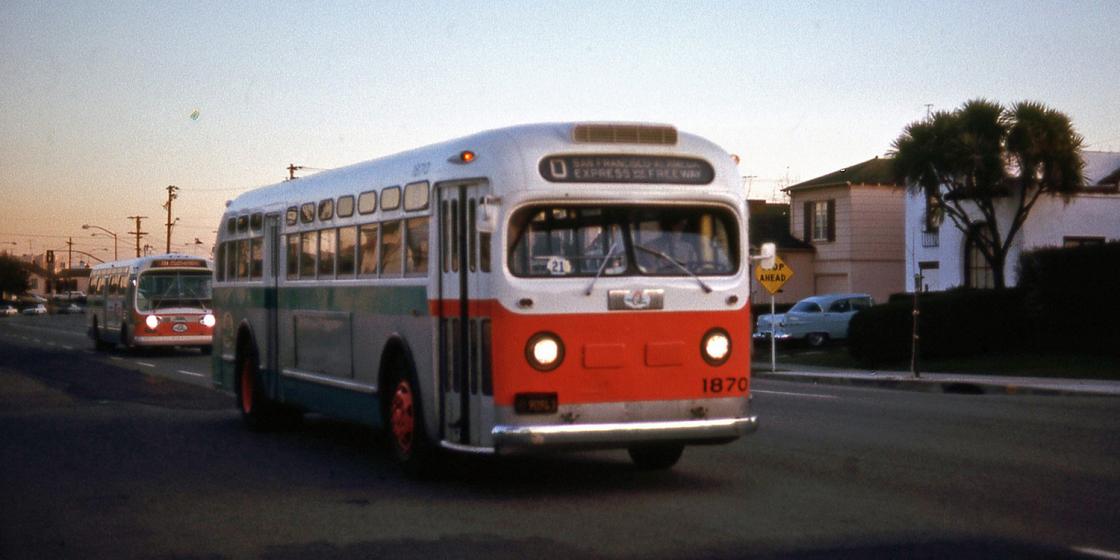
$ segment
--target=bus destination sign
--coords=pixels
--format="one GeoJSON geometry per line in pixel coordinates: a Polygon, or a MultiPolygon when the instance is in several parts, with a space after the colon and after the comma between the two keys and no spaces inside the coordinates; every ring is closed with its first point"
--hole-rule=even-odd
{"type": "Polygon", "coordinates": [[[189,268],[205,268],[207,263],[203,260],[175,259],[162,259],[153,261],[151,267],[154,268],[178,267],[189,268]]]}
{"type": "Polygon", "coordinates": [[[702,185],[711,183],[714,178],[714,168],[707,162],[701,159],[669,156],[619,155],[567,155],[546,157],[540,162],[539,170],[543,178],[551,182],[568,183],[640,183],[702,185]]]}

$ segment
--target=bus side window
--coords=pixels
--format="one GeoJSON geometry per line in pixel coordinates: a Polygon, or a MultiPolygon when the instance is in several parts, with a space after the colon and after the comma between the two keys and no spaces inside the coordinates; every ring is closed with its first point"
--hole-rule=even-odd
{"type": "Polygon", "coordinates": [[[469,201],[467,220],[468,232],[468,264],[470,272],[475,272],[477,267],[477,238],[476,223],[477,203],[476,199],[472,198],[469,201]]]}
{"type": "Polygon", "coordinates": [[[315,277],[316,269],[317,232],[313,231],[300,232],[300,255],[299,274],[301,279],[310,279],[315,277]]]}
{"type": "Polygon", "coordinates": [[[365,276],[376,275],[378,270],[378,224],[366,224],[360,226],[359,235],[359,274],[365,276]]]}
{"type": "Polygon", "coordinates": [[[481,272],[487,273],[491,272],[491,251],[490,247],[491,239],[491,233],[485,232],[479,232],[479,259],[481,272]]]}
{"type": "Polygon", "coordinates": [[[442,270],[445,274],[450,271],[450,267],[451,255],[450,256],[451,239],[454,235],[451,228],[450,211],[450,202],[444,199],[441,204],[441,230],[443,233],[443,237],[441,241],[442,266],[442,270]]]}
{"type": "Polygon", "coordinates": [[[390,221],[381,224],[381,240],[380,251],[381,255],[380,270],[382,277],[401,277],[402,269],[401,232],[401,221],[390,221]]]}
{"type": "Polygon", "coordinates": [[[458,200],[454,198],[451,202],[451,206],[450,234],[450,245],[451,272],[459,272],[459,238],[458,234],[459,228],[459,223],[458,200]]]}
{"type": "Polygon", "coordinates": [[[335,261],[337,242],[337,229],[326,229],[318,231],[319,243],[319,255],[318,278],[325,279],[330,279],[334,277],[335,273],[335,261]]]}
{"type": "Polygon", "coordinates": [[[337,272],[339,277],[351,277],[355,274],[356,248],[356,228],[352,226],[338,229],[338,268],[337,272]]]}
{"type": "Polygon", "coordinates": [[[295,233],[291,233],[286,235],[286,279],[297,279],[299,276],[299,235],[295,233]]]}
{"type": "Polygon", "coordinates": [[[223,260],[225,253],[225,243],[219,243],[216,248],[216,256],[214,264],[214,279],[219,282],[224,280],[225,269],[223,260]]]}
{"type": "Polygon", "coordinates": [[[429,238],[429,229],[430,217],[409,218],[406,222],[407,227],[406,238],[407,245],[405,258],[406,264],[406,275],[413,276],[425,276],[428,272],[429,238]]]}
{"type": "Polygon", "coordinates": [[[250,239],[250,278],[254,280],[261,279],[263,274],[263,257],[262,244],[263,238],[258,237],[250,239]]]}
{"type": "Polygon", "coordinates": [[[238,246],[238,261],[237,276],[239,280],[245,280],[249,279],[250,261],[250,244],[248,239],[242,239],[237,242],[238,246]]]}

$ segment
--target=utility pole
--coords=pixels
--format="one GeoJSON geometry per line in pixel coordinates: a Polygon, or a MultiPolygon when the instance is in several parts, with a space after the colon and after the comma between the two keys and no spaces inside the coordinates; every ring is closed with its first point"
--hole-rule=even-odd
{"type": "Polygon", "coordinates": [[[73,246],[72,235],[66,243],[68,247],[68,270],[73,268],[72,264],[73,246]]]}
{"type": "Polygon", "coordinates": [[[169,185],[166,189],[168,192],[168,197],[167,201],[163,206],[167,211],[166,236],[166,252],[171,253],[171,233],[174,222],[172,220],[172,201],[177,198],[176,191],[180,189],[173,185],[169,185]]]}
{"type": "Polygon", "coordinates": [[[141,237],[147,235],[147,232],[141,231],[141,220],[147,218],[147,216],[129,216],[128,219],[135,220],[135,231],[129,232],[131,234],[135,236],[136,244],[136,257],[141,257],[141,248],[140,241],[141,237]]]}
{"type": "Polygon", "coordinates": [[[295,171],[304,169],[304,166],[297,166],[290,163],[287,169],[289,173],[288,180],[293,180],[297,177],[294,176],[295,171]]]}

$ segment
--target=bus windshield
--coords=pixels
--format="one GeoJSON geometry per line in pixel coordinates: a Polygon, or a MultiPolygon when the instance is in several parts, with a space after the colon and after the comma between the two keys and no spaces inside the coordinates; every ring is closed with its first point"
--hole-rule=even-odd
{"type": "Polygon", "coordinates": [[[173,308],[210,308],[212,295],[211,286],[212,276],[209,271],[150,271],[140,275],[137,288],[137,309],[142,312],[173,308]]]}
{"type": "Polygon", "coordinates": [[[737,228],[735,216],[729,209],[717,207],[551,206],[524,207],[512,216],[508,264],[513,275],[524,277],[609,276],[654,276],[727,275],[735,273],[739,267],[737,228]]]}

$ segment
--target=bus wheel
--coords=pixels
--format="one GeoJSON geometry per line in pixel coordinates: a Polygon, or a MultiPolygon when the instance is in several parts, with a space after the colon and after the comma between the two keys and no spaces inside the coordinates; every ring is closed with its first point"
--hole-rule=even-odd
{"type": "Polygon", "coordinates": [[[393,392],[389,402],[388,419],[389,437],[395,461],[410,475],[425,475],[431,473],[434,452],[424,432],[419,394],[415,391],[413,383],[407,378],[399,378],[393,386],[393,392]]]}
{"type": "Polygon", "coordinates": [[[265,394],[262,387],[257,373],[258,367],[256,357],[248,356],[239,360],[237,371],[236,390],[237,404],[243,420],[250,429],[256,431],[266,431],[291,427],[299,423],[301,416],[300,412],[271,401],[265,394]]]}
{"type": "Polygon", "coordinates": [[[93,340],[94,348],[97,351],[105,351],[110,348],[110,344],[105,341],[101,338],[100,331],[98,324],[95,320],[91,328],[90,335],[93,340]]]}
{"type": "Polygon", "coordinates": [[[631,447],[628,451],[633,462],[640,470],[662,470],[669,469],[677,463],[683,454],[683,445],[677,444],[653,444],[631,447]]]}

